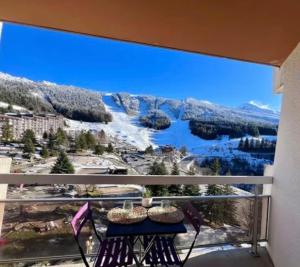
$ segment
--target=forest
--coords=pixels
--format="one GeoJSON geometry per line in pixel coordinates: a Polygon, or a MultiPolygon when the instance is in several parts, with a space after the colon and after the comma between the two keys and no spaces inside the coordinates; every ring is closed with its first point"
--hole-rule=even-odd
{"type": "MultiPolygon", "coordinates": [[[[10,105],[17,105],[25,108],[35,113],[43,113],[47,112],[54,113],[58,113],[70,119],[92,122],[103,122],[107,123],[112,121],[112,115],[106,111],[103,103],[101,94],[95,92],[91,92],[76,87],[52,85],[41,83],[26,82],[7,80],[0,80],[0,97],[1,101],[9,104],[10,105]]],[[[0,111],[3,113],[8,110],[2,108],[0,111]]]]}
{"type": "Polygon", "coordinates": [[[188,122],[191,133],[203,139],[208,140],[213,140],[218,138],[224,135],[228,135],[230,139],[231,138],[240,138],[249,135],[255,137],[262,135],[277,135],[277,126],[266,124],[254,123],[244,122],[214,121],[210,121],[192,120],[188,122]]]}
{"type": "Polygon", "coordinates": [[[155,129],[158,130],[166,129],[170,127],[171,123],[171,122],[167,115],[161,111],[159,110],[151,110],[148,114],[144,116],[140,116],[139,120],[142,126],[155,129]]]}
{"type": "Polygon", "coordinates": [[[241,138],[238,147],[238,149],[241,151],[253,153],[275,153],[276,144],[276,140],[272,140],[272,141],[262,138],[263,139],[244,138],[241,138]]]}

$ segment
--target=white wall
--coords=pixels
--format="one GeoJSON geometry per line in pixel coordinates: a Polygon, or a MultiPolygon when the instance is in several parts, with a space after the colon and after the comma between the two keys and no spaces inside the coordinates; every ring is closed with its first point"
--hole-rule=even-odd
{"type": "MultiPolygon", "coordinates": [[[[1,157],[0,158],[0,173],[4,174],[6,173],[10,173],[10,169],[12,160],[11,158],[1,157]]],[[[7,184],[0,184],[0,199],[4,199],[6,198],[7,190],[7,184]]],[[[1,235],[2,225],[4,214],[5,205],[6,204],[0,203],[0,237],[1,235]]]]}
{"type": "Polygon", "coordinates": [[[283,98],[277,145],[274,166],[274,183],[272,187],[272,199],[268,250],[276,267],[300,267],[300,48],[299,44],[282,66],[277,78],[277,83],[283,86],[283,98]]]}

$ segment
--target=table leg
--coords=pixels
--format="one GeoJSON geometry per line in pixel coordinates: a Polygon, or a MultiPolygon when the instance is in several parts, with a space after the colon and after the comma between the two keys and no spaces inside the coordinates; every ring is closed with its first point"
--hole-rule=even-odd
{"type": "Polygon", "coordinates": [[[173,234],[172,238],[172,242],[174,246],[175,250],[176,253],[178,258],[180,259],[180,256],[179,256],[177,247],[175,245],[175,239],[177,235],[178,234],[173,234]]]}
{"type": "Polygon", "coordinates": [[[139,260],[141,263],[142,255],[142,243],[140,239],[139,238],[140,243],[139,241],[139,260]]]}
{"type": "Polygon", "coordinates": [[[144,251],[144,254],[140,262],[142,265],[142,263],[145,259],[147,255],[148,251],[149,252],[153,245],[156,237],[157,237],[157,235],[153,235],[147,247],[144,251]]]}
{"type": "Polygon", "coordinates": [[[138,267],[142,266],[134,252],[134,248],[131,244],[130,239],[129,237],[125,237],[125,241],[129,249],[129,250],[132,254],[135,262],[138,267]]]}

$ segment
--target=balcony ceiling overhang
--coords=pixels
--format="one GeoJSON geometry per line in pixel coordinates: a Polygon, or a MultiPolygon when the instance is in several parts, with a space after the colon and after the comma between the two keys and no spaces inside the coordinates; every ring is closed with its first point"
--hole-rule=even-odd
{"type": "Polygon", "coordinates": [[[300,40],[300,1],[294,0],[274,0],[157,0],[28,0],[24,1],[16,0],[0,0],[0,20],[79,33],[108,38],[182,50],[224,57],[266,64],[280,66],[300,40]]]}

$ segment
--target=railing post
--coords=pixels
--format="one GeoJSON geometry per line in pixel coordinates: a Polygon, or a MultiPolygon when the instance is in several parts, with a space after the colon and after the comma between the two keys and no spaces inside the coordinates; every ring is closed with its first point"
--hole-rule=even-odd
{"type": "Polygon", "coordinates": [[[258,219],[259,211],[258,194],[259,194],[258,189],[258,185],[255,185],[255,190],[254,207],[254,217],[252,233],[252,242],[251,255],[255,257],[259,257],[258,248],[258,219]]]}
{"type": "MultiPolygon", "coordinates": [[[[7,157],[1,157],[0,160],[0,173],[3,174],[1,173],[5,174],[10,173],[10,171],[12,159],[7,157]]],[[[5,207],[5,203],[1,203],[0,206],[0,243],[2,239],[1,236],[2,228],[4,216],[5,207]]],[[[0,184],[0,198],[2,199],[6,199],[7,193],[8,184],[0,184]]]]}

